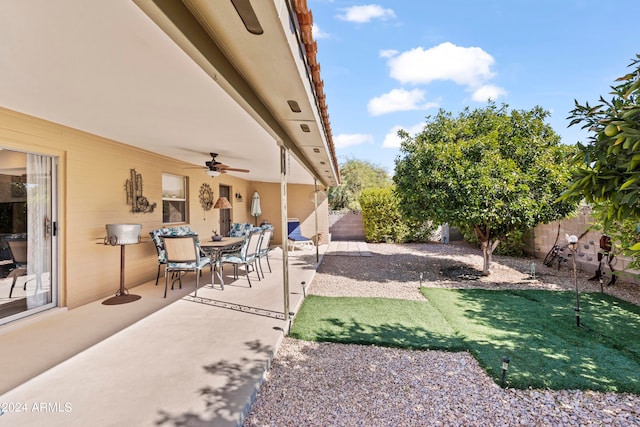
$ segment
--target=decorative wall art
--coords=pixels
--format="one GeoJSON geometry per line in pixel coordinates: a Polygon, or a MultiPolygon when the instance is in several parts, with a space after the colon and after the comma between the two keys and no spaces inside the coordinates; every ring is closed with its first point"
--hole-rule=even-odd
{"type": "Polygon", "coordinates": [[[149,203],[148,199],[143,196],[143,182],[141,174],[138,174],[135,169],[130,169],[130,179],[127,180],[125,185],[127,197],[127,204],[130,204],[132,207],[131,211],[134,213],[152,213],[157,205],[156,203],[149,203]]]}
{"type": "Polygon", "coordinates": [[[205,212],[211,210],[213,206],[213,192],[211,188],[207,183],[203,183],[200,188],[199,198],[201,205],[205,212]]]}

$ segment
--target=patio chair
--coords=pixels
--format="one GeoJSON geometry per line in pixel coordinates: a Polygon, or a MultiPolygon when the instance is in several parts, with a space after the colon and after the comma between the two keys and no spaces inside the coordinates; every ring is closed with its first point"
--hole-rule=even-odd
{"type": "MultiPolygon", "coordinates": [[[[27,264],[28,260],[27,251],[27,239],[6,239],[6,241],[14,267],[13,268],[7,277],[14,276],[10,290],[9,297],[10,299],[18,278],[27,274],[27,264]]],[[[26,291],[27,281],[25,281],[23,290],[26,291]]]]}
{"type": "Polygon", "coordinates": [[[296,246],[305,249],[313,249],[314,245],[312,239],[306,237],[301,234],[300,223],[299,219],[295,218],[288,218],[288,237],[289,245],[288,245],[291,250],[295,250],[296,246]]]}
{"type": "Polygon", "coordinates": [[[161,268],[162,264],[166,266],[166,257],[163,243],[158,230],[154,230],[149,233],[157,251],[158,263],[156,282],[155,285],[158,285],[161,268]]]}
{"type": "Polygon", "coordinates": [[[266,258],[270,274],[272,271],[270,265],[268,256],[270,248],[270,244],[272,237],[273,233],[273,229],[270,227],[264,228],[257,254],[258,262],[263,279],[265,277],[261,261],[262,258],[266,258]]]}
{"type": "MultiPolygon", "coordinates": [[[[166,265],[166,256],[164,248],[164,244],[161,238],[163,236],[193,236],[198,235],[188,227],[190,226],[178,226],[176,227],[172,227],[157,229],[149,232],[150,237],[156,248],[158,260],[158,265],[156,281],[156,286],[158,285],[161,268],[162,265],[166,265]]],[[[174,273],[173,278],[176,276],[180,277],[180,273],[174,273]]],[[[182,284],[180,280],[180,289],[182,284]]]]}
{"type": "Polygon", "coordinates": [[[197,292],[199,285],[199,280],[202,269],[209,265],[210,270],[212,287],[214,282],[214,265],[212,259],[201,255],[200,249],[198,243],[198,237],[194,235],[188,236],[161,236],[163,243],[166,256],[165,281],[165,285],[164,298],[166,298],[170,273],[178,272],[177,273],[193,271],[196,273],[196,280],[194,296],[197,296],[197,292]]]}
{"type": "Polygon", "coordinates": [[[250,287],[252,287],[250,279],[250,271],[252,267],[255,270],[260,281],[260,275],[257,268],[257,255],[259,248],[260,240],[263,234],[263,230],[259,230],[251,233],[246,236],[241,249],[239,253],[225,254],[221,254],[220,262],[222,267],[226,264],[232,264],[234,267],[234,278],[238,280],[238,269],[240,265],[243,265],[245,269],[245,273],[250,287]]]}

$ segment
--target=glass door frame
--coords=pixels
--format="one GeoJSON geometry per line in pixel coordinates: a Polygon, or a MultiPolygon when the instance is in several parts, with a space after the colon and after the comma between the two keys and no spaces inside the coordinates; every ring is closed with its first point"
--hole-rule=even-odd
{"type": "MultiPolygon", "coordinates": [[[[49,234],[51,259],[50,261],[49,284],[51,295],[51,300],[42,305],[25,310],[20,312],[0,319],[0,326],[58,307],[59,295],[59,255],[60,251],[58,235],[59,235],[59,175],[59,160],[58,156],[23,151],[10,148],[0,147],[4,150],[20,153],[25,155],[32,154],[49,158],[51,162],[50,185],[50,193],[49,195],[51,208],[49,223],[51,230],[49,234]]],[[[27,199],[27,209],[29,209],[28,201],[27,199]]],[[[30,181],[27,180],[27,186],[30,181]]]]}

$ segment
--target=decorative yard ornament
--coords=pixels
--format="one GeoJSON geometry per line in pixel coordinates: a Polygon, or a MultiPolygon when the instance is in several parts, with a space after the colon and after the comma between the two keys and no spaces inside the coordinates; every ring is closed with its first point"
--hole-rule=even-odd
{"type": "Polygon", "coordinates": [[[127,204],[130,204],[132,207],[131,211],[134,213],[148,213],[153,212],[157,204],[155,203],[150,204],[147,198],[142,195],[143,189],[143,182],[141,174],[138,174],[135,169],[130,169],[130,179],[127,180],[125,185],[127,197],[127,204]]]}

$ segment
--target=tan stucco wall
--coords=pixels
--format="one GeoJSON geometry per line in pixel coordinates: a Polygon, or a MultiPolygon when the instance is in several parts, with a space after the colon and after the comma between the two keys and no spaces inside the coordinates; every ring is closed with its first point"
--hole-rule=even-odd
{"type": "MultiPolygon", "coordinates": [[[[58,157],[59,164],[59,216],[60,280],[59,305],[71,308],[112,295],[118,289],[120,273],[120,248],[102,245],[106,223],[142,223],[143,244],[126,246],[125,286],[132,287],[155,279],[157,269],[156,254],[153,244],[147,239],[149,231],[162,226],[162,172],[188,177],[189,220],[187,224],[204,239],[211,235],[212,229],[219,229],[219,211],[212,209],[206,213],[199,204],[199,187],[206,182],[212,188],[215,200],[219,195],[219,184],[231,186],[232,222],[255,222],[250,214],[251,196],[255,190],[261,194],[263,215],[258,218],[258,223],[267,218],[276,228],[276,243],[280,243],[280,183],[258,183],[224,174],[213,179],[192,165],[77,130],[0,108],[0,147],[58,157]],[[158,203],[153,213],[131,213],[131,206],[126,203],[125,184],[132,168],[142,175],[144,196],[152,203],[158,203]],[[235,193],[242,194],[242,201],[235,199],[235,193]]],[[[289,215],[301,218],[304,232],[310,237],[315,234],[313,206],[308,197],[313,188],[305,185],[289,185],[289,215]]],[[[326,202],[323,202],[319,215],[323,229],[328,231],[326,202]]]]}
{"type": "MultiPolygon", "coordinates": [[[[302,235],[311,238],[315,238],[316,233],[315,223],[314,204],[311,199],[313,191],[313,186],[301,185],[290,185],[288,188],[288,217],[293,218],[299,218],[301,225],[301,229],[302,235]]],[[[325,242],[327,241],[328,231],[328,201],[326,199],[319,205],[318,212],[318,231],[323,234],[325,242]]]]}
{"type": "MultiPolygon", "coordinates": [[[[315,188],[311,185],[291,184],[287,186],[287,216],[290,218],[298,218],[301,223],[301,230],[303,235],[312,238],[316,235],[316,225],[314,210],[314,204],[310,199],[310,195],[315,188]]],[[[265,219],[274,226],[274,244],[281,244],[282,240],[281,211],[281,188],[280,183],[263,183],[253,182],[254,190],[260,194],[261,206],[263,214],[258,218],[258,225],[265,219]]],[[[318,204],[318,232],[323,234],[326,243],[328,232],[328,203],[326,199],[318,204]]]]}

